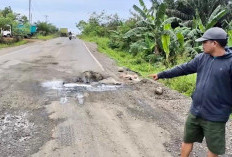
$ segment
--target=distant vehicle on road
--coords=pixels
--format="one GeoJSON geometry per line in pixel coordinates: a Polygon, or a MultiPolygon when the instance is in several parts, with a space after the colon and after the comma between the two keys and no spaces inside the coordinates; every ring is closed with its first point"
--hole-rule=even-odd
{"type": "Polygon", "coordinates": [[[30,34],[33,35],[37,32],[37,26],[35,25],[31,25],[30,28],[30,34]]]}
{"type": "Polygon", "coordinates": [[[68,34],[70,41],[72,39],[76,39],[76,35],[74,33],[70,32],[68,34]]]}
{"type": "Polygon", "coordinates": [[[28,26],[22,25],[24,24],[20,24],[17,26],[19,30],[22,34],[24,34],[24,37],[27,38],[29,38],[33,36],[37,31],[37,26],[35,25],[30,25],[29,28],[31,30],[27,33],[25,35],[24,33],[22,32],[26,30],[24,29],[29,29],[27,28],[28,26]]]}
{"type": "Polygon", "coordinates": [[[60,28],[60,36],[63,37],[68,37],[68,28],[60,28]]]}
{"type": "Polygon", "coordinates": [[[72,38],[75,39],[76,39],[76,34],[72,34],[72,38]]]}
{"type": "Polygon", "coordinates": [[[6,26],[3,30],[1,27],[1,35],[4,37],[11,37],[12,36],[12,32],[11,27],[10,25],[6,25],[6,26]]]}

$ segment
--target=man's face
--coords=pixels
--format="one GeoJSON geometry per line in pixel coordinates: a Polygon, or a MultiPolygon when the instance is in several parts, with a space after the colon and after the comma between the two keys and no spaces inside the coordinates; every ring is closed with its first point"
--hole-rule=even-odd
{"type": "Polygon", "coordinates": [[[213,53],[216,45],[215,46],[215,41],[207,40],[205,41],[203,41],[203,49],[205,53],[209,54],[213,53]]]}

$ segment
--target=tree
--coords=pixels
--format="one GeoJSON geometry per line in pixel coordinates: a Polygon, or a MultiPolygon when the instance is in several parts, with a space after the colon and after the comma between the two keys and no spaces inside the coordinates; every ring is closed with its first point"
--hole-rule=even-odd
{"type": "Polygon", "coordinates": [[[46,35],[55,33],[59,30],[55,27],[57,26],[52,25],[51,23],[43,22],[38,21],[36,24],[37,28],[37,31],[41,34],[46,36],[46,35]]]}
{"type": "Polygon", "coordinates": [[[81,32],[84,31],[86,26],[87,26],[87,22],[84,21],[84,20],[80,20],[82,21],[79,21],[78,25],[77,23],[76,26],[81,32]]]}
{"type": "Polygon", "coordinates": [[[13,12],[10,6],[9,7],[5,7],[4,9],[0,11],[2,15],[2,16],[6,18],[6,16],[10,13],[14,14],[13,13],[13,12]]]}
{"type": "Polygon", "coordinates": [[[0,28],[5,29],[6,26],[11,24],[12,22],[12,20],[8,18],[2,17],[0,15],[0,28]]]}
{"type": "Polygon", "coordinates": [[[4,29],[7,28],[7,25],[12,25],[13,22],[16,18],[16,16],[13,12],[10,7],[5,7],[5,8],[4,10],[0,10],[0,28],[4,29]]]}
{"type": "Polygon", "coordinates": [[[78,29],[82,31],[82,34],[92,36],[102,36],[100,37],[108,36],[110,31],[110,30],[114,30],[118,28],[117,27],[121,25],[121,20],[118,16],[117,14],[113,15],[108,15],[108,17],[104,11],[103,11],[99,14],[98,14],[95,12],[93,12],[87,22],[86,22],[82,20],[77,24],[76,25],[78,29]]]}
{"type": "Polygon", "coordinates": [[[192,26],[192,21],[195,17],[196,19],[197,11],[199,14],[203,24],[205,25],[208,21],[210,17],[215,10],[219,5],[228,12],[222,19],[215,24],[220,25],[218,26],[223,25],[223,19],[227,19],[225,20],[230,21],[232,20],[232,0],[176,0],[174,4],[174,8],[172,5],[171,7],[169,6],[167,10],[167,14],[170,16],[174,16],[179,18],[185,21],[188,26],[192,26]]]}
{"type": "Polygon", "coordinates": [[[30,22],[29,21],[27,17],[27,16],[24,15],[18,18],[20,19],[18,21],[22,23],[23,24],[30,22]]]}

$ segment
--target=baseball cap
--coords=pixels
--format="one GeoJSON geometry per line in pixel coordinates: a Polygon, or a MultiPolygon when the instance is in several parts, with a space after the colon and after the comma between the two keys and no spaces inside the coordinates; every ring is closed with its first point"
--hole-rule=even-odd
{"type": "Polygon", "coordinates": [[[214,27],[209,29],[203,34],[203,36],[195,40],[197,42],[202,42],[208,40],[226,40],[227,38],[227,33],[221,28],[218,27],[214,27]]]}

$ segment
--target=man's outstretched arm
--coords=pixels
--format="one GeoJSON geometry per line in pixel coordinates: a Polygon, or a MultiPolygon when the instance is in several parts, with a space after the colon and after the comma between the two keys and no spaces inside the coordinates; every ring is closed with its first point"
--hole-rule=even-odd
{"type": "Polygon", "coordinates": [[[195,73],[197,72],[197,68],[199,63],[199,59],[201,56],[201,54],[197,55],[194,59],[189,62],[183,64],[175,67],[169,70],[164,71],[157,74],[152,74],[148,76],[153,77],[154,80],[156,80],[164,78],[170,78],[186,75],[190,74],[195,73]]]}

